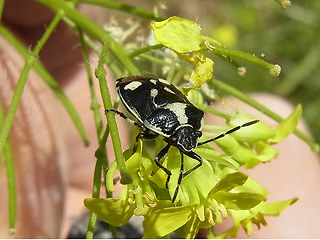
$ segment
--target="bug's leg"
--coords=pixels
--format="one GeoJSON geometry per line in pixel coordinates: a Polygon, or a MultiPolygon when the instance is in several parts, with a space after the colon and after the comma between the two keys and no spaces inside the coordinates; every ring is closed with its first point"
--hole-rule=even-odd
{"type": "Polygon", "coordinates": [[[157,155],[154,160],[157,166],[163,170],[168,176],[166,182],[166,187],[168,190],[168,183],[172,174],[170,170],[163,166],[160,162],[160,161],[167,153],[171,145],[169,144],[167,144],[157,155]]]}
{"type": "Polygon", "coordinates": [[[116,109],[107,109],[106,108],[105,113],[112,112],[118,115],[124,119],[128,122],[140,128],[141,129],[143,130],[141,131],[145,131],[145,127],[142,125],[134,121],[129,118],[123,113],[119,111],[116,109]]]}
{"type": "Polygon", "coordinates": [[[199,163],[197,165],[183,173],[183,177],[185,177],[198,168],[202,165],[203,161],[201,157],[199,155],[192,151],[188,152],[182,152],[185,154],[191,158],[192,158],[198,161],[199,163]]]}
{"type": "Polygon", "coordinates": [[[180,171],[178,180],[176,189],[175,190],[172,200],[173,203],[175,201],[178,194],[179,188],[181,183],[184,176],[184,161],[183,154],[184,153],[180,152],[181,156],[181,160],[180,171]]]}
{"type": "Polygon", "coordinates": [[[157,137],[159,135],[157,134],[150,133],[144,132],[140,132],[142,133],[138,133],[136,137],[135,142],[133,149],[133,153],[136,152],[138,145],[138,144],[139,139],[153,139],[157,137]]]}
{"type": "Polygon", "coordinates": [[[198,146],[214,141],[223,137],[226,135],[230,134],[240,129],[241,128],[249,126],[254,124],[260,121],[258,120],[255,120],[248,122],[241,125],[235,127],[219,135],[218,136],[211,139],[207,140],[203,142],[198,143],[198,146]]]}

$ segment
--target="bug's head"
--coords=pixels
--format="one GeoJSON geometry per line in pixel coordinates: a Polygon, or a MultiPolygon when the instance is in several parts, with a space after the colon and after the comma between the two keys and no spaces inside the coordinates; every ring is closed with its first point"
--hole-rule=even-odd
{"type": "Polygon", "coordinates": [[[196,148],[198,143],[198,139],[202,136],[202,132],[198,130],[193,129],[191,126],[184,126],[177,129],[171,139],[174,145],[175,145],[179,148],[184,150],[185,151],[190,151],[196,148]]]}

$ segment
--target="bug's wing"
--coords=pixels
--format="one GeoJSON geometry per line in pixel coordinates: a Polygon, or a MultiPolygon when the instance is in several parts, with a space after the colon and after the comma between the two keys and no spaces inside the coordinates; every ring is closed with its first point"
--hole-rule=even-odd
{"type": "Polygon", "coordinates": [[[142,84],[142,82],[138,80],[136,81],[118,81],[117,86],[117,90],[121,100],[126,108],[139,122],[143,123],[147,115],[155,109],[155,106],[150,97],[151,88],[150,84],[142,84]]]}
{"type": "Polygon", "coordinates": [[[145,119],[144,124],[145,126],[153,131],[166,137],[167,137],[171,136],[180,125],[180,124],[177,117],[175,113],[168,109],[159,108],[155,110],[145,119]]]}
{"type": "Polygon", "coordinates": [[[154,99],[155,104],[159,106],[162,106],[173,103],[182,103],[191,104],[185,95],[172,84],[162,79],[153,82],[154,86],[152,87],[157,90],[157,94],[155,94],[154,99]]]}

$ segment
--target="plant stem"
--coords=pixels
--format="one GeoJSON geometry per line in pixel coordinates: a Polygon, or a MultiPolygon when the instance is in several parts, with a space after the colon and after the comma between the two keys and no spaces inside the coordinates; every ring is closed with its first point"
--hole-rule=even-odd
{"type": "MultiPolygon", "coordinates": [[[[266,107],[249,97],[245,94],[230,86],[216,79],[215,79],[209,83],[212,84],[212,85],[224,91],[237,98],[253,107],[273,119],[279,123],[283,121],[284,119],[266,107]]],[[[313,151],[319,152],[319,145],[314,142],[298,129],[296,129],[292,132],[297,136],[308,144],[313,151]]]]}
{"type": "MultiPolygon", "coordinates": [[[[75,126],[83,140],[85,145],[88,145],[88,141],[83,124],[79,116],[71,102],[61,89],[57,83],[53,78],[41,64],[37,60],[33,65],[33,69],[37,72],[43,81],[51,88],[54,93],[64,106],[66,110],[71,118],[75,126]]],[[[27,62],[28,56],[29,58],[30,53],[17,39],[12,33],[2,26],[0,26],[0,33],[15,49],[27,62]]]]}
{"type": "Polygon", "coordinates": [[[196,107],[203,111],[214,115],[222,118],[226,120],[230,120],[231,118],[230,116],[214,109],[210,107],[203,104],[201,105],[196,105],[196,107]]]}
{"type": "Polygon", "coordinates": [[[4,7],[5,0],[0,0],[0,23],[1,25],[3,11],[4,7]]]}
{"type": "Polygon", "coordinates": [[[0,137],[0,158],[2,157],[4,148],[5,145],[14,120],[18,105],[19,105],[22,94],[26,83],[28,78],[28,74],[30,70],[33,66],[40,51],[49,37],[56,27],[60,20],[62,16],[60,11],[53,19],[43,35],[34,49],[26,60],[25,64],[22,70],[15,90],[12,97],[10,105],[8,109],[7,115],[5,119],[0,137]]]}
{"type": "MultiPolygon", "coordinates": [[[[83,55],[89,84],[91,99],[91,108],[94,114],[94,118],[99,146],[95,154],[96,159],[97,159],[94,173],[94,177],[92,194],[92,198],[100,198],[101,177],[101,173],[104,173],[103,168],[108,168],[108,161],[106,151],[106,140],[109,134],[109,129],[106,127],[106,131],[103,131],[102,120],[99,110],[100,106],[97,100],[94,87],[91,71],[91,68],[89,62],[89,54],[88,54],[84,37],[82,30],[79,27],[78,31],[83,55]]],[[[91,212],[89,218],[87,230],[86,238],[93,238],[94,231],[96,223],[97,217],[95,213],[91,212]]],[[[116,231],[115,227],[110,225],[109,228],[115,238],[116,236],[116,231]]],[[[112,195],[107,192],[107,197],[112,197],[112,195]]]]}
{"type": "Polygon", "coordinates": [[[14,162],[11,145],[9,140],[8,140],[5,147],[5,159],[7,176],[8,186],[8,190],[9,220],[9,233],[14,234],[15,232],[15,226],[17,211],[17,199],[16,182],[15,175],[14,162]]]}
{"type": "Polygon", "coordinates": [[[132,58],[136,56],[141,55],[141,54],[149,51],[155,49],[159,49],[163,48],[163,45],[161,44],[154,44],[156,45],[152,45],[138,49],[133,51],[128,54],[128,56],[132,58]]]}
{"type": "Polygon", "coordinates": [[[117,1],[111,0],[77,0],[76,3],[85,3],[97,5],[112,9],[113,9],[125,12],[131,15],[139,16],[140,17],[153,20],[160,21],[166,19],[163,17],[158,17],[152,12],[142,8],[137,7],[123,3],[117,1]]]}
{"type": "Polygon", "coordinates": [[[224,47],[215,40],[208,37],[203,36],[204,40],[209,43],[209,48],[207,47],[203,47],[203,49],[211,51],[215,53],[223,56],[227,56],[233,58],[237,58],[263,67],[268,69],[272,75],[277,76],[280,74],[280,70],[281,70],[280,66],[272,64],[271,64],[252,54],[233,49],[226,48],[224,47]],[[272,72],[276,69],[274,68],[280,68],[278,72],[274,73],[272,72]]]}
{"type": "Polygon", "coordinates": [[[93,112],[96,131],[97,136],[99,143],[103,135],[103,130],[102,119],[100,115],[100,106],[97,100],[94,87],[93,80],[91,72],[91,67],[89,63],[89,56],[84,39],[83,33],[81,29],[79,27],[78,29],[79,37],[81,45],[84,62],[87,75],[90,92],[91,102],[90,107],[93,112]]]}
{"type": "MultiPolygon", "coordinates": [[[[15,225],[17,209],[17,199],[16,182],[14,164],[14,158],[13,160],[11,145],[9,140],[7,140],[4,151],[5,160],[7,176],[8,192],[8,199],[9,221],[9,233],[14,233],[15,231],[15,225]]],[[[0,101],[0,132],[1,132],[4,120],[4,113],[3,108],[0,101]]],[[[1,158],[0,158],[0,164],[1,162],[1,158]]]]}
{"type": "MultiPolygon", "coordinates": [[[[113,113],[110,112],[106,114],[110,133],[112,139],[115,156],[117,163],[121,176],[120,182],[123,184],[128,184],[132,182],[132,179],[126,166],[124,161],[118,129],[116,124],[115,117],[113,113]]],[[[104,104],[104,109],[111,109],[112,107],[111,99],[108,87],[106,80],[106,71],[104,68],[104,64],[103,60],[106,53],[109,47],[108,45],[105,45],[102,50],[99,60],[98,66],[96,70],[96,77],[98,78],[101,96],[104,104]]]]}
{"type": "MultiPolygon", "coordinates": [[[[101,179],[102,165],[101,161],[98,159],[97,159],[94,172],[93,186],[92,193],[92,198],[99,198],[100,196],[101,179]]],[[[92,212],[90,212],[90,214],[87,228],[86,239],[92,239],[93,237],[96,223],[97,217],[96,213],[92,212]]]]}
{"type": "Polygon", "coordinates": [[[140,72],[138,68],[134,64],[128,56],[124,48],[114,40],[110,37],[108,33],[90,19],[79,12],[74,6],[75,5],[68,1],[58,0],[36,0],[39,2],[53,10],[54,12],[63,11],[66,18],[70,19],[72,21],[79,27],[84,31],[85,31],[94,38],[102,43],[108,46],[107,50],[111,51],[118,60],[123,64],[124,68],[128,70],[131,75],[138,75],[140,72]]]}

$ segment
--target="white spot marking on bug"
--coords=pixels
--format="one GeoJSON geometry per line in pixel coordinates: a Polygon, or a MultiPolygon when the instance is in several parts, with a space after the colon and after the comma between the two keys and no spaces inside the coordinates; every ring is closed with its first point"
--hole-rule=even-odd
{"type": "Polygon", "coordinates": [[[164,87],[164,90],[173,94],[175,94],[170,88],[166,87],[164,87]]]}
{"type": "Polygon", "coordinates": [[[165,137],[169,137],[170,135],[163,133],[162,129],[159,127],[155,126],[148,121],[146,120],[145,119],[144,123],[143,123],[146,128],[150,129],[154,132],[159,134],[165,137]]]}
{"type": "Polygon", "coordinates": [[[159,79],[160,82],[167,85],[171,85],[167,80],[163,79],[159,79]]]}
{"type": "Polygon", "coordinates": [[[141,84],[142,86],[142,83],[138,81],[133,81],[129,83],[124,87],[124,90],[129,90],[133,91],[139,87],[141,84]]]}
{"type": "Polygon", "coordinates": [[[150,79],[150,82],[156,85],[157,81],[158,80],[152,79],[150,79]]]}
{"type": "Polygon", "coordinates": [[[155,103],[155,99],[158,94],[158,90],[153,88],[152,90],[151,88],[150,95],[150,96],[152,99],[153,104],[158,107],[159,106],[155,103]]]}
{"type": "Polygon", "coordinates": [[[150,96],[154,99],[158,94],[158,90],[156,89],[151,89],[150,96]]]}
{"type": "Polygon", "coordinates": [[[189,123],[188,122],[188,118],[185,113],[185,109],[187,105],[185,103],[181,103],[177,102],[177,103],[166,104],[165,108],[170,110],[175,113],[176,117],[177,115],[178,120],[181,125],[189,123]]]}
{"type": "Polygon", "coordinates": [[[202,128],[204,124],[204,117],[202,117],[200,123],[200,129],[198,130],[202,129],[202,128]]]}

